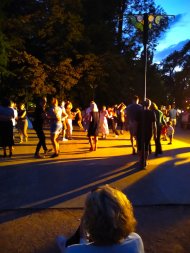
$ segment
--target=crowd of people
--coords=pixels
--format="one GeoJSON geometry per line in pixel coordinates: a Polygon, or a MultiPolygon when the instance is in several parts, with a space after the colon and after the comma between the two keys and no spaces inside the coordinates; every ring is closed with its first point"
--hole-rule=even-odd
{"type": "MultiPolygon", "coordinates": [[[[86,131],[89,142],[89,151],[96,151],[98,147],[98,138],[106,139],[112,133],[116,138],[120,135],[124,135],[124,131],[129,131],[132,151],[133,156],[138,154],[139,164],[141,168],[146,168],[146,163],[148,156],[152,151],[151,146],[151,139],[154,138],[155,146],[155,156],[162,155],[162,149],[161,140],[165,141],[169,140],[168,144],[172,144],[174,134],[178,116],[178,111],[173,103],[167,110],[165,106],[159,109],[157,105],[148,98],[140,105],[138,95],[132,98],[131,104],[127,105],[123,103],[109,107],[104,105],[100,110],[95,102],[91,101],[89,107],[82,111],[80,108],[73,109],[73,104],[69,101],[63,101],[59,102],[57,98],[52,98],[50,108],[47,107],[47,101],[46,97],[42,97],[37,100],[34,112],[30,120],[38,138],[34,158],[44,158],[47,154],[51,154],[51,158],[58,157],[60,151],[59,142],[72,140],[73,122],[75,120],[81,131],[86,131]],[[44,130],[44,124],[48,122],[49,125],[52,148],[48,148],[46,144],[46,138],[44,130]],[[39,154],[42,147],[43,155],[39,154]]],[[[144,253],[144,248],[142,238],[135,232],[136,226],[136,219],[135,219],[132,205],[125,194],[119,190],[107,185],[103,185],[91,191],[86,198],[84,210],[80,225],[74,235],[69,238],[61,235],[56,238],[57,245],[62,253],[87,252],[98,253],[115,252],[144,253]]],[[[0,145],[3,151],[3,157],[12,157],[13,153],[14,139],[15,128],[19,136],[19,145],[28,141],[28,116],[24,103],[16,104],[5,98],[1,101],[0,110],[0,145]],[[7,156],[7,149],[9,153],[7,156]]]]}
{"type": "MultiPolygon", "coordinates": [[[[91,101],[89,107],[83,110],[79,108],[74,109],[71,101],[63,101],[59,102],[57,98],[52,98],[50,108],[47,107],[47,97],[38,98],[31,120],[34,129],[39,140],[37,144],[34,156],[36,158],[43,158],[53,150],[52,158],[58,157],[60,152],[59,142],[71,140],[73,132],[73,121],[75,120],[81,131],[86,131],[90,146],[89,151],[96,151],[98,143],[98,138],[106,139],[108,135],[112,132],[116,138],[120,135],[124,135],[124,131],[129,131],[132,150],[132,154],[138,154],[139,160],[141,167],[146,167],[146,162],[148,154],[152,152],[151,147],[151,139],[154,138],[155,144],[155,156],[162,154],[161,138],[164,141],[169,140],[168,144],[172,144],[173,138],[178,116],[178,111],[173,104],[167,108],[163,106],[159,109],[157,105],[149,99],[140,104],[138,95],[132,98],[131,104],[127,105],[123,102],[118,105],[110,106],[103,105],[100,109],[94,101],[91,101]],[[47,148],[44,127],[45,122],[49,124],[52,148],[47,148]],[[42,147],[43,149],[43,155],[39,154],[42,147]],[[142,160],[145,156],[145,162],[142,160]],[[144,151],[142,146],[144,144],[144,151]]],[[[24,103],[15,104],[8,99],[3,99],[0,106],[0,146],[3,150],[3,157],[7,156],[6,150],[9,149],[9,157],[13,155],[14,135],[15,131],[18,131],[19,137],[19,143],[28,142],[28,135],[27,131],[29,118],[24,103]]]]}

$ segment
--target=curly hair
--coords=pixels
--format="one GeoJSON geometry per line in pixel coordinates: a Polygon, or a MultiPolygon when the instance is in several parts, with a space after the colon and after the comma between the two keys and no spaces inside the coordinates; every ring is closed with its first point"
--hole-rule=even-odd
{"type": "Polygon", "coordinates": [[[132,232],[134,232],[136,224],[136,220],[133,212],[133,208],[130,202],[124,193],[108,185],[100,187],[93,191],[87,196],[83,218],[83,229],[85,233],[89,234],[89,239],[95,243],[99,244],[108,245],[118,243],[123,239],[124,239],[132,232]]]}

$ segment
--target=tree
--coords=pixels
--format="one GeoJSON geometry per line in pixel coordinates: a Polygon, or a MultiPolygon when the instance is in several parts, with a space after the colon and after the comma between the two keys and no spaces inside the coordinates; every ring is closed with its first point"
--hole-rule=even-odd
{"type": "Polygon", "coordinates": [[[185,46],[180,51],[176,51],[169,55],[162,63],[162,77],[164,81],[166,91],[168,99],[168,102],[172,102],[175,101],[178,106],[182,106],[184,99],[190,95],[189,90],[190,92],[189,86],[190,88],[190,56],[189,58],[190,52],[190,42],[187,42],[185,46]]]}
{"type": "MultiPolygon", "coordinates": [[[[2,12],[3,12],[2,32],[10,46],[7,51],[8,59],[6,70],[13,74],[12,77],[5,77],[6,88],[5,92],[13,93],[18,92],[22,94],[26,93],[26,86],[31,97],[39,93],[47,93],[56,94],[64,98],[71,97],[79,104],[85,104],[89,102],[88,100],[94,98],[101,103],[105,100],[106,103],[114,103],[114,99],[119,100],[123,99],[127,100],[129,94],[141,92],[143,78],[142,43],[142,32],[134,27],[128,18],[128,14],[133,13],[142,13],[152,11],[157,14],[161,9],[156,8],[153,0],[140,1],[114,0],[33,0],[29,1],[25,0],[2,0],[3,4],[2,12]]],[[[149,59],[150,65],[153,50],[157,39],[161,31],[165,29],[167,24],[159,28],[153,27],[150,32],[149,51],[149,59]]],[[[151,73],[156,75],[156,70],[151,73]]]]}
{"type": "Polygon", "coordinates": [[[11,60],[10,64],[15,77],[13,81],[13,78],[9,78],[9,82],[10,84],[9,88],[11,94],[14,90],[15,97],[24,97],[26,102],[27,101],[33,97],[31,96],[41,95],[45,95],[56,91],[54,87],[50,86],[47,82],[48,72],[49,67],[45,65],[36,58],[26,52],[21,52],[15,51],[11,53],[13,54],[11,60]]]}
{"type": "Polygon", "coordinates": [[[79,101],[78,102],[76,98],[76,103],[79,105],[83,106],[87,106],[91,100],[97,99],[95,100],[99,102],[99,97],[98,88],[103,89],[103,79],[106,74],[104,69],[103,66],[103,60],[101,56],[99,56],[99,57],[94,54],[87,54],[85,55],[78,55],[77,57],[78,65],[77,63],[78,69],[79,74],[80,72],[80,79],[78,83],[74,88],[72,94],[73,98],[77,97],[79,101]]]}
{"type": "Polygon", "coordinates": [[[66,60],[59,62],[59,63],[54,69],[53,77],[52,77],[54,84],[54,86],[56,89],[58,95],[62,100],[67,94],[67,92],[71,90],[78,82],[81,75],[79,70],[73,66],[72,65],[72,59],[67,58],[66,60]]]}

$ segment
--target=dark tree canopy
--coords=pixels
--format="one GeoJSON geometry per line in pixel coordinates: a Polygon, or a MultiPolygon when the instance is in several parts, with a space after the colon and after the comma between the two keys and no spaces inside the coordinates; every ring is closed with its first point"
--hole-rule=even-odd
{"type": "MultiPolygon", "coordinates": [[[[129,18],[131,14],[147,13],[158,14],[166,14],[160,6],[156,6],[153,0],[139,1],[113,0],[2,0],[0,4],[0,46],[1,96],[8,95],[16,99],[20,96],[31,101],[38,94],[57,96],[61,99],[70,99],[77,105],[86,106],[92,98],[101,104],[113,104],[122,101],[129,102],[132,95],[137,93],[143,98],[144,76],[144,66],[142,36],[142,29],[137,29],[129,18]]],[[[169,82],[166,77],[161,79],[162,72],[152,61],[154,51],[159,35],[167,29],[170,21],[166,20],[160,25],[153,25],[149,30],[148,53],[148,96],[161,103],[167,101],[163,96],[165,88],[164,83],[169,82]]],[[[188,71],[189,62],[187,58],[183,65],[184,71],[181,75],[185,76],[188,71]]],[[[167,70],[167,64],[168,60],[164,65],[167,70]]],[[[183,79],[179,74],[178,79],[183,79]]]]}
{"type": "Polygon", "coordinates": [[[180,51],[176,51],[174,52],[165,59],[164,60],[162,64],[162,78],[164,82],[165,86],[165,93],[166,93],[169,100],[169,102],[175,102],[179,106],[183,106],[185,100],[190,98],[190,42],[189,40],[180,51]]]}

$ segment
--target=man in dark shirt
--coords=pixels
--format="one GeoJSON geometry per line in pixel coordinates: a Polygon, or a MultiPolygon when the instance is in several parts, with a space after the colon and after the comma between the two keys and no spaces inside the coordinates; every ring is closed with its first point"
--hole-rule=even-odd
{"type": "Polygon", "coordinates": [[[135,95],[133,98],[132,103],[128,105],[126,110],[127,112],[127,117],[128,127],[130,135],[130,139],[132,147],[132,154],[136,154],[136,153],[134,142],[135,138],[136,140],[137,130],[137,125],[136,118],[138,111],[142,109],[142,105],[139,104],[139,97],[135,95]]]}
{"type": "Polygon", "coordinates": [[[139,158],[139,163],[142,168],[146,168],[147,163],[146,163],[148,156],[149,147],[152,136],[153,135],[154,135],[154,139],[156,139],[156,118],[155,114],[151,109],[150,111],[151,101],[148,99],[147,98],[145,102],[144,100],[143,109],[139,111],[138,111],[136,119],[137,123],[137,142],[139,158]]]}
{"type": "Polygon", "coordinates": [[[40,155],[40,148],[43,147],[44,153],[45,154],[46,154],[52,150],[46,147],[45,136],[43,128],[44,121],[46,117],[46,113],[45,110],[47,101],[46,97],[43,97],[39,99],[36,105],[35,111],[34,114],[33,127],[36,132],[37,136],[39,140],[39,141],[37,144],[35,153],[34,157],[37,158],[44,158],[44,156],[40,155]]]}

